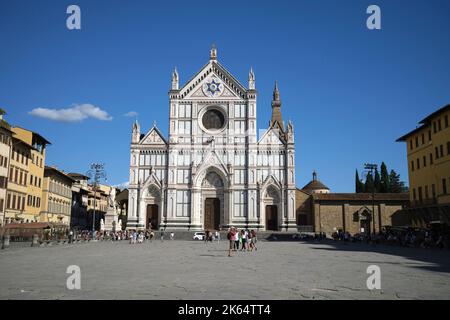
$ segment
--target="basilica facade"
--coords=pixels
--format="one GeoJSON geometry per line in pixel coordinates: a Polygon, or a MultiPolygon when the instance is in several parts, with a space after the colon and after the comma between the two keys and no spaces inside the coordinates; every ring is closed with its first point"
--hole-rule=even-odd
{"type": "Polygon", "coordinates": [[[225,69],[217,60],[217,49],[212,47],[208,63],[184,85],[180,87],[178,71],[174,69],[169,97],[169,130],[167,139],[155,124],[147,133],[141,135],[140,124],[136,121],[132,128],[127,229],[196,230],[223,230],[231,226],[261,230],[297,231],[296,218],[296,202],[294,129],[291,120],[285,125],[282,119],[280,93],[275,83],[271,108],[272,116],[268,128],[258,135],[257,124],[257,95],[254,72],[250,69],[247,88],[225,69]]]}

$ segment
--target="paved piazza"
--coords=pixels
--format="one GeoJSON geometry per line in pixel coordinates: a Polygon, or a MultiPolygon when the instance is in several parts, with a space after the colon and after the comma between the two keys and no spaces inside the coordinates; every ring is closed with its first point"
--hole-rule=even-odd
{"type": "Polygon", "coordinates": [[[280,242],[260,241],[258,252],[237,252],[233,258],[227,257],[227,242],[211,243],[188,241],[169,241],[131,245],[126,242],[98,242],[35,248],[13,245],[9,250],[0,250],[0,299],[7,299],[309,299],[450,299],[450,252],[446,251],[380,246],[374,247],[363,244],[346,244],[330,242],[319,243],[309,242],[280,242]],[[370,291],[366,287],[366,267],[374,263],[381,268],[381,290],[370,291]],[[66,290],[67,265],[78,265],[81,269],[81,290],[66,290]]]}

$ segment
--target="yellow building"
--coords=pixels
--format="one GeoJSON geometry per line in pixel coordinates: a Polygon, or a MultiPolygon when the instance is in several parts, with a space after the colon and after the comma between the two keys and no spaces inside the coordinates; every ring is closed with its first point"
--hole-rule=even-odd
{"type": "Polygon", "coordinates": [[[56,168],[46,166],[44,172],[42,199],[42,208],[40,217],[40,221],[45,222],[55,222],[70,225],[72,197],[72,185],[75,181],[74,179],[56,168]]]}
{"type": "Polygon", "coordinates": [[[88,215],[88,226],[92,227],[94,204],[95,204],[95,229],[98,230],[101,228],[101,221],[104,217],[108,208],[109,195],[111,190],[111,186],[106,185],[98,184],[95,191],[93,184],[88,186],[88,205],[87,209],[88,215]],[[94,193],[95,195],[95,203],[94,201],[94,193]]]}
{"type": "Polygon", "coordinates": [[[407,151],[410,197],[411,203],[413,207],[450,204],[450,103],[442,108],[431,114],[419,122],[420,126],[414,130],[396,140],[406,142],[407,151]]]}
{"type": "Polygon", "coordinates": [[[32,145],[30,162],[28,160],[28,179],[26,184],[27,188],[27,197],[25,205],[25,211],[29,216],[38,217],[40,216],[42,201],[42,187],[44,174],[46,146],[51,143],[38,133],[19,127],[13,127],[14,137],[31,146],[32,145]]]}
{"type": "Polygon", "coordinates": [[[12,139],[12,148],[10,160],[6,198],[5,223],[18,222],[32,222],[38,220],[38,216],[32,215],[26,211],[26,205],[28,177],[28,166],[31,158],[32,146],[14,137],[12,139]]]}

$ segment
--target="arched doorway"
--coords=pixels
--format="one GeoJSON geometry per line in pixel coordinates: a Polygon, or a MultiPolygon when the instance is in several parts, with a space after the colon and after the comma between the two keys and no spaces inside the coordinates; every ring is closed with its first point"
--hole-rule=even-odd
{"type": "Polygon", "coordinates": [[[160,212],[161,211],[160,202],[161,199],[160,194],[158,187],[152,184],[146,190],[144,195],[145,207],[145,220],[141,222],[144,224],[144,229],[158,229],[160,225],[161,221],[160,212]]]}
{"type": "Polygon", "coordinates": [[[202,185],[203,211],[203,228],[206,230],[219,230],[222,223],[221,219],[223,208],[224,195],[223,194],[224,184],[222,179],[219,174],[214,171],[209,171],[205,176],[203,180],[202,185]]]}
{"type": "Polygon", "coordinates": [[[158,221],[158,205],[156,204],[148,204],[147,206],[146,219],[146,223],[145,228],[148,229],[158,229],[159,226],[158,221]]]}
{"type": "Polygon", "coordinates": [[[265,207],[266,213],[266,228],[267,230],[276,231],[278,230],[278,214],[277,205],[266,205],[266,209],[265,207]]]}
{"type": "Polygon", "coordinates": [[[280,195],[278,191],[275,186],[269,185],[264,193],[263,197],[265,212],[265,222],[266,230],[277,231],[279,230],[279,217],[280,211],[279,213],[280,206],[279,208],[280,200],[280,195]]]}
{"type": "Polygon", "coordinates": [[[220,226],[220,199],[218,198],[207,198],[206,197],[205,202],[204,228],[206,230],[219,230],[220,226]]]}

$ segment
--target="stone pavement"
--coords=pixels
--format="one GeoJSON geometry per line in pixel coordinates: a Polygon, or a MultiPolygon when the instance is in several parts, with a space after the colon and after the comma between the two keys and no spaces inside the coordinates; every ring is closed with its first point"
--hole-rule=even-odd
{"type": "Polygon", "coordinates": [[[331,241],[323,242],[282,242],[260,241],[258,252],[236,252],[233,257],[227,257],[227,242],[209,243],[190,241],[155,241],[148,243],[131,245],[127,242],[98,242],[33,248],[13,245],[9,250],[0,250],[0,299],[244,299],[450,299],[450,252],[426,249],[336,243],[331,241]],[[366,286],[366,268],[374,263],[381,268],[381,290],[368,290],[366,286]],[[66,285],[66,270],[69,265],[78,265],[81,269],[81,290],[67,290],[66,285]]]}

